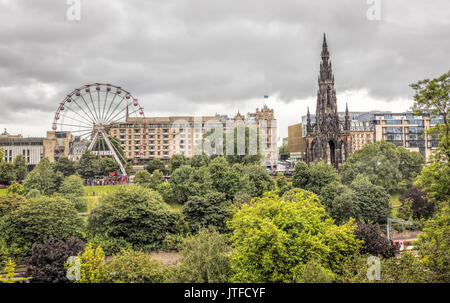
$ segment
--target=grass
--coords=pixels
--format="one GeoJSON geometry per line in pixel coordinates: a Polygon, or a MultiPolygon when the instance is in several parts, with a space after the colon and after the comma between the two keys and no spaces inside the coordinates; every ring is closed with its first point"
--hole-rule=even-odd
{"type": "Polygon", "coordinates": [[[0,189],[0,196],[3,196],[7,194],[7,189],[6,188],[4,189],[0,189]]]}
{"type": "Polygon", "coordinates": [[[399,198],[401,194],[402,193],[398,192],[393,194],[390,196],[390,201],[393,208],[395,208],[401,206],[401,201],[400,203],[399,198]]]}
{"type": "Polygon", "coordinates": [[[88,213],[91,213],[92,209],[94,209],[97,205],[99,201],[100,196],[111,191],[116,189],[116,188],[121,185],[107,185],[103,186],[84,186],[85,195],[87,196],[88,208],[88,213]]]}

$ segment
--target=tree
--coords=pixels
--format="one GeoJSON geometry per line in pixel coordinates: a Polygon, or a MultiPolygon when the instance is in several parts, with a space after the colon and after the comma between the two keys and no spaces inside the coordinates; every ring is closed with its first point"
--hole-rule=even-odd
{"type": "Polygon", "coordinates": [[[67,199],[73,203],[78,212],[83,212],[87,211],[87,200],[85,196],[83,183],[83,179],[77,175],[73,175],[65,178],[64,182],[61,185],[59,192],[67,199]]]}
{"type": "Polygon", "coordinates": [[[9,187],[8,186],[7,193],[9,195],[14,194],[18,195],[22,195],[26,192],[25,191],[24,187],[20,184],[18,182],[14,181],[14,183],[13,181],[9,187]]]}
{"type": "Polygon", "coordinates": [[[163,161],[157,158],[150,160],[147,164],[146,168],[149,173],[152,174],[155,170],[159,170],[165,174],[166,172],[166,170],[165,165],[163,161]]]}
{"type": "Polygon", "coordinates": [[[216,191],[221,192],[226,194],[226,198],[230,200],[233,199],[234,195],[239,189],[239,181],[240,177],[235,171],[231,170],[225,157],[221,156],[213,159],[210,163],[208,167],[209,174],[212,181],[212,186],[216,191]]]}
{"type": "Polygon", "coordinates": [[[340,181],[339,177],[336,171],[333,166],[324,162],[325,161],[321,161],[316,163],[313,163],[308,167],[306,163],[302,162],[298,162],[294,168],[293,181],[293,186],[311,191],[319,195],[322,189],[322,188],[334,181],[340,181]]]}
{"type": "Polygon", "coordinates": [[[373,143],[369,143],[365,145],[360,149],[351,154],[344,163],[341,169],[341,176],[344,184],[350,184],[355,179],[358,174],[362,174],[368,177],[372,184],[384,187],[388,192],[392,192],[398,189],[398,183],[401,179],[402,175],[399,169],[400,162],[400,158],[395,145],[384,141],[378,141],[373,143]]]}
{"type": "Polygon", "coordinates": [[[73,282],[77,283],[103,283],[107,281],[105,265],[105,255],[101,246],[99,246],[94,250],[92,243],[87,243],[87,244],[83,253],[79,253],[78,256],[80,259],[80,279],[73,282]]]}
{"type": "Polygon", "coordinates": [[[305,189],[309,181],[309,169],[308,165],[304,162],[302,161],[298,161],[300,162],[297,162],[294,168],[293,178],[293,182],[292,183],[294,187],[301,188],[305,189]]]}
{"type": "Polygon", "coordinates": [[[0,218],[7,215],[11,214],[14,211],[18,209],[21,205],[25,203],[25,201],[24,197],[19,195],[13,194],[9,195],[0,196],[0,218]]]}
{"type": "Polygon", "coordinates": [[[276,185],[278,190],[277,194],[281,197],[286,192],[292,189],[292,184],[288,182],[286,177],[285,177],[283,173],[279,172],[280,173],[277,173],[276,181],[276,185]]]}
{"type": "Polygon", "coordinates": [[[100,165],[100,161],[98,159],[91,151],[87,150],[82,154],[77,164],[77,171],[80,176],[86,179],[87,178],[92,178],[99,174],[101,169],[100,165]]]}
{"type": "Polygon", "coordinates": [[[181,218],[180,214],[172,210],[163,200],[160,194],[153,190],[139,186],[133,185],[128,186],[122,186],[101,196],[99,204],[92,212],[88,219],[88,232],[92,235],[104,236],[110,238],[120,240],[131,244],[134,249],[156,249],[161,247],[163,241],[168,234],[180,232],[181,228],[181,218]]]}
{"type": "Polygon", "coordinates": [[[417,178],[415,185],[422,187],[427,194],[427,199],[438,207],[441,207],[442,204],[448,203],[450,195],[450,163],[436,157],[432,161],[428,166],[424,166],[420,174],[417,178]]]}
{"type": "Polygon", "coordinates": [[[66,177],[76,174],[76,162],[66,157],[61,157],[54,163],[53,167],[56,172],[60,172],[66,177]]]}
{"type": "Polygon", "coordinates": [[[224,154],[228,163],[232,164],[239,163],[246,165],[256,164],[260,164],[263,157],[261,153],[260,140],[260,136],[259,129],[253,126],[249,127],[241,124],[226,132],[224,132],[223,137],[224,154]],[[229,138],[233,138],[234,143],[231,150],[227,149],[229,148],[227,141],[229,138]],[[244,136],[240,136],[240,134],[244,133],[244,136]],[[238,142],[240,146],[238,150],[238,142]],[[252,143],[252,138],[255,140],[252,143]],[[241,151],[241,146],[244,147],[241,151]]]}
{"type": "Polygon", "coordinates": [[[450,206],[446,205],[431,219],[426,222],[422,233],[418,237],[418,241],[414,242],[418,249],[419,254],[422,258],[421,262],[430,270],[432,271],[433,279],[437,282],[450,283],[450,256],[449,252],[450,242],[450,206]]]}
{"type": "Polygon", "coordinates": [[[25,277],[15,278],[16,275],[15,270],[16,264],[10,259],[9,259],[3,271],[7,274],[3,277],[0,276],[0,282],[3,283],[20,283],[23,281],[28,280],[31,278],[25,277]]]}
{"type": "Polygon", "coordinates": [[[229,209],[231,205],[231,202],[226,200],[225,194],[216,192],[210,192],[203,196],[193,196],[183,205],[182,212],[186,219],[192,232],[196,233],[200,227],[205,227],[212,226],[216,227],[219,232],[227,232],[226,222],[230,217],[231,214],[229,209]]]}
{"type": "Polygon", "coordinates": [[[163,199],[166,203],[171,203],[175,202],[173,190],[171,185],[169,182],[165,182],[160,184],[156,187],[156,191],[159,192],[163,199]]]}
{"type": "Polygon", "coordinates": [[[141,185],[148,185],[150,182],[150,177],[151,177],[150,173],[146,170],[139,170],[135,175],[134,179],[134,183],[141,185]]]}
{"type": "Polygon", "coordinates": [[[402,183],[403,181],[407,185],[411,185],[414,180],[421,171],[422,168],[425,163],[423,156],[419,153],[414,151],[410,151],[400,145],[396,150],[399,156],[399,170],[401,174],[402,183]]]}
{"type": "Polygon", "coordinates": [[[205,154],[200,154],[202,155],[194,155],[189,161],[189,165],[193,167],[198,168],[205,166],[208,166],[210,158],[205,154]]]}
{"type": "Polygon", "coordinates": [[[159,185],[165,181],[164,176],[162,172],[158,170],[155,170],[150,178],[150,183],[152,188],[154,189],[159,185]]]}
{"type": "MultiPolygon", "coordinates": [[[[264,193],[275,189],[275,184],[272,178],[267,170],[262,166],[258,164],[248,165],[244,166],[244,178],[248,180],[249,188],[247,188],[248,193],[253,197],[262,196],[264,193]]],[[[240,176],[237,174],[232,172],[230,175],[235,178],[237,178],[240,176]]],[[[230,198],[232,198],[237,191],[238,190],[234,189],[234,192],[232,191],[229,193],[234,195],[230,198]]],[[[233,186],[235,188],[239,188],[239,184],[233,186]]],[[[241,184],[246,182],[244,180],[241,184]]],[[[229,197],[230,195],[226,196],[229,197]]]]}
{"type": "Polygon", "coordinates": [[[288,159],[290,156],[290,154],[288,146],[286,143],[282,143],[284,144],[279,147],[279,151],[278,152],[281,158],[284,159],[288,159]]]}
{"type": "Polygon", "coordinates": [[[15,172],[16,174],[16,179],[17,181],[21,181],[24,180],[27,173],[27,164],[25,160],[22,155],[17,155],[14,159],[13,163],[15,172]]]}
{"type": "Polygon", "coordinates": [[[169,173],[171,174],[178,168],[182,166],[187,164],[187,160],[184,154],[175,154],[170,158],[169,165],[169,173]]]}
{"type": "Polygon", "coordinates": [[[83,221],[78,215],[77,211],[71,202],[62,197],[54,196],[56,197],[47,197],[33,198],[22,204],[14,211],[4,217],[0,227],[2,228],[7,245],[16,245],[22,248],[24,255],[28,255],[31,251],[33,243],[41,243],[45,237],[52,236],[57,240],[63,240],[72,236],[82,238],[83,221]]]}
{"type": "Polygon", "coordinates": [[[161,262],[151,258],[148,254],[142,251],[134,251],[129,249],[127,250],[123,250],[119,253],[113,256],[112,260],[105,266],[106,278],[108,282],[117,283],[160,283],[164,282],[164,274],[161,262]]]}
{"type": "MultiPolygon", "coordinates": [[[[405,191],[400,197],[399,200],[402,204],[400,208],[402,209],[406,207],[407,208],[409,207],[411,212],[412,218],[416,219],[420,219],[422,218],[427,219],[433,216],[434,210],[434,204],[428,202],[426,198],[426,194],[421,187],[412,186],[405,191]]],[[[410,218],[404,218],[407,220],[410,218]]]]}
{"type": "Polygon", "coordinates": [[[431,135],[436,135],[436,137],[439,141],[439,150],[437,156],[439,158],[445,160],[444,162],[448,163],[450,156],[450,115],[449,111],[450,107],[450,69],[448,72],[432,80],[426,79],[422,80],[409,86],[415,90],[413,110],[419,115],[428,114],[432,117],[442,117],[444,123],[439,123],[427,132],[431,135]]]}
{"type": "Polygon", "coordinates": [[[57,192],[64,178],[61,172],[56,172],[54,171],[50,162],[47,158],[43,158],[39,163],[26,177],[23,184],[25,188],[26,192],[28,192],[33,189],[39,190],[41,194],[46,195],[51,195],[56,192],[57,192]]]}
{"type": "Polygon", "coordinates": [[[360,218],[360,211],[359,207],[357,203],[355,203],[356,198],[355,194],[351,188],[338,182],[340,181],[333,181],[327,185],[322,188],[320,195],[320,199],[330,216],[339,224],[346,222],[351,218],[358,219],[360,218]]]}
{"type": "Polygon", "coordinates": [[[338,275],[345,263],[349,262],[360,249],[361,241],[357,240],[353,234],[355,227],[352,221],[340,226],[335,225],[332,219],[326,219],[326,213],[318,198],[314,193],[303,191],[296,194],[296,201],[287,201],[275,195],[267,195],[261,198],[256,198],[249,204],[241,205],[229,223],[229,227],[233,230],[231,238],[233,250],[230,256],[232,274],[231,281],[251,283],[262,282],[294,282],[299,280],[308,262],[315,259],[327,270],[338,275]]]}
{"type": "Polygon", "coordinates": [[[65,283],[69,282],[66,276],[67,269],[66,269],[65,264],[70,256],[75,256],[84,250],[85,246],[84,242],[77,238],[73,237],[68,238],[62,241],[58,241],[51,237],[45,238],[42,244],[33,244],[31,256],[28,261],[26,275],[31,276],[32,278],[32,282],[45,283],[65,283]]]}
{"type": "Polygon", "coordinates": [[[182,165],[182,166],[173,171],[169,180],[171,186],[173,190],[174,202],[178,203],[183,204],[187,201],[190,196],[202,195],[211,190],[211,185],[212,181],[208,173],[208,169],[205,167],[197,170],[190,166],[186,165],[182,165]]]}
{"type": "Polygon", "coordinates": [[[328,270],[323,266],[315,259],[311,259],[304,267],[296,279],[296,283],[330,283],[334,281],[335,275],[329,270],[328,270]]]}
{"type": "Polygon", "coordinates": [[[100,159],[99,169],[99,173],[102,175],[107,176],[112,172],[116,172],[118,171],[120,167],[118,163],[112,158],[106,157],[104,157],[100,159]]]}
{"type": "Polygon", "coordinates": [[[227,240],[226,236],[219,233],[213,228],[201,228],[197,235],[186,238],[182,244],[180,252],[182,256],[181,263],[169,279],[170,282],[181,283],[225,283],[229,281],[230,267],[227,253],[229,249],[227,245],[227,240]]]}
{"type": "Polygon", "coordinates": [[[16,172],[14,168],[14,164],[9,162],[4,161],[3,158],[0,161],[0,184],[7,185],[9,185],[12,181],[16,180],[16,172]]]}
{"type": "Polygon", "coordinates": [[[398,247],[393,245],[392,241],[390,241],[385,237],[380,228],[378,224],[364,223],[358,223],[355,233],[356,237],[364,242],[361,251],[362,254],[368,254],[376,256],[381,256],[387,258],[395,257],[395,255],[398,251],[398,247]]]}
{"type": "Polygon", "coordinates": [[[387,217],[391,215],[390,201],[390,197],[383,187],[372,184],[368,178],[368,177],[362,175],[358,175],[350,185],[350,189],[354,192],[354,203],[356,204],[358,213],[358,219],[363,222],[369,222],[383,224],[387,222],[387,217]]]}

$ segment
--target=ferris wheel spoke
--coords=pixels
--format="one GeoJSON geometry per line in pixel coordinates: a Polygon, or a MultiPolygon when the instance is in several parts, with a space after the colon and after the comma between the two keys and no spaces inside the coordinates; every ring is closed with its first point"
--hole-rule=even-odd
{"type": "Polygon", "coordinates": [[[101,114],[100,98],[100,92],[98,89],[97,94],[98,99],[97,97],[98,108],[98,112],[100,123],[102,123],[101,114]]]}
{"type": "MultiPolygon", "coordinates": [[[[113,104],[114,104],[115,100],[117,96],[117,94],[114,94],[113,100],[111,101],[108,109],[105,115],[106,119],[105,120],[106,122],[107,118],[108,117],[113,104]]],[[[126,97],[122,97],[122,101],[123,99],[124,98],[126,97]]]]}
{"type": "Polygon", "coordinates": [[[83,116],[76,111],[72,111],[74,112],[78,114],[78,115],[82,117],[86,120],[91,124],[92,124],[96,121],[94,120],[92,120],[87,112],[79,105],[75,99],[73,99],[72,102],[77,105],[77,107],[86,115],[84,116],[83,116]]]}
{"type": "Polygon", "coordinates": [[[80,94],[80,95],[82,99],[89,111],[92,117],[93,121],[93,122],[97,123],[97,121],[88,104],[85,99],[83,95],[80,94]]]}
{"type": "Polygon", "coordinates": [[[98,115],[96,109],[90,90],[88,91],[91,102],[93,107],[93,112],[94,110],[95,115],[97,118],[97,122],[100,123],[98,115]]]}
{"type": "MultiPolygon", "coordinates": [[[[110,121],[111,116],[114,115],[114,114],[119,107],[120,105],[123,101],[124,98],[125,100],[125,97],[122,97],[122,101],[121,99],[120,101],[109,115],[107,119],[106,120],[107,124],[109,120],[110,121]]],[[[122,108],[122,112],[125,108],[126,110],[126,106],[123,110],[122,108]]]]}
{"type": "MultiPolygon", "coordinates": [[[[124,117],[126,117],[126,111],[127,107],[124,108],[120,111],[117,113],[106,122],[108,123],[117,122],[117,120],[115,120],[117,117],[118,116],[124,112],[125,111],[124,117]]],[[[122,116],[119,117],[122,118],[122,116]]]]}
{"type": "Polygon", "coordinates": [[[107,90],[105,95],[103,108],[102,115],[102,122],[103,122],[105,117],[105,113],[106,103],[109,91],[107,90]]]}
{"type": "Polygon", "coordinates": [[[62,123],[58,123],[58,125],[63,126],[67,126],[80,128],[87,129],[91,129],[91,127],[77,125],[71,124],[62,123]]]}
{"type": "Polygon", "coordinates": [[[93,126],[88,123],[84,121],[79,120],[69,116],[65,115],[64,117],[63,115],[63,120],[68,119],[73,120],[73,121],[81,123],[81,124],[87,126],[87,127],[91,127],[93,126]]]}
{"type": "MultiPolygon", "coordinates": [[[[86,116],[81,115],[81,114],[74,110],[70,111],[74,113],[78,116],[83,119],[83,123],[87,124],[88,125],[92,125],[92,121],[87,119],[86,116]]],[[[66,114],[62,116],[64,117],[64,118],[68,116],[66,114]]],[[[77,105],[78,107],[78,104],[77,105]]]]}

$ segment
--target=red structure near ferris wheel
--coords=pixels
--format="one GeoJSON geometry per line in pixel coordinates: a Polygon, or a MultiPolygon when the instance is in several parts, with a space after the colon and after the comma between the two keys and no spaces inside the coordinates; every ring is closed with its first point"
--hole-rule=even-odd
{"type": "MultiPolygon", "coordinates": [[[[133,96],[130,92],[120,87],[110,84],[96,83],[85,85],[76,89],[66,96],[59,106],[55,113],[52,128],[55,133],[60,132],[69,132],[74,136],[79,137],[83,140],[89,141],[88,149],[100,157],[107,156],[111,157],[119,164],[121,172],[124,176],[127,174],[123,165],[126,161],[126,159],[111,142],[108,135],[111,124],[127,122],[127,118],[145,118],[143,107],[139,104],[138,99],[133,96]]],[[[137,163],[142,152],[144,139],[139,148],[139,154],[133,161],[137,163]]],[[[147,130],[145,129],[144,140],[147,135],[147,130]]]]}

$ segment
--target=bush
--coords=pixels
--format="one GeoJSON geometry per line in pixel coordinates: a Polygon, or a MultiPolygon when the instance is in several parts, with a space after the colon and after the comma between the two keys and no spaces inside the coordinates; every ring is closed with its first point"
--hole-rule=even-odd
{"type": "MultiPolygon", "coordinates": [[[[399,199],[402,204],[401,208],[405,207],[410,208],[412,218],[416,219],[420,219],[422,218],[427,219],[433,216],[434,210],[434,204],[427,201],[426,194],[421,187],[414,186],[409,188],[401,195],[399,199]]],[[[410,218],[406,218],[407,220],[410,218]]]]}
{"type": "Polygon", "coordinates": [[[59,189],[59,193],[60,193],[65,196],[69,196],[67,195],[73,196],[80,197],[84,196],[84,183],[82,178],[76,175],[72,175],[65,178],[59,189]]]}
{"type": "Polygon", "coordinates": [[[71,202],[64,198],[60,197],[47,197],[43,197],[31,199],[10,214],[4,217],[3,228],[5,238],[7,245],[15,244],[23,249],[26,255],[31,252],[32,243],[40,243],[48,236],[52,236],[57,240],[63,240],[72,236],[82,238],[84,225],[75,208],[71,202]]]}
{"type": "Polygon", "coordinates": [[[139,170],[135,175],[134,179],[134,183],[141,185],[147,185],[149,184],[151,175],[150,174],[147,170],[139,170]]]}
{"type": "Polygon", "coordinates": [[[39,190],[41,194],[46,195],[51,195],[56,192],[57,192],[60,186],[64,179],[63,173],[59,172],[55,173],[50,162],[47,158],[43,158],[39,163],[26,177],[23,184],[26,191],[28,192],[33,189],[39,190]]]}
{"type": "Polygon", "coordinates": [[[105,269],[107,282],[118,283],[162,283],[164,280],[164,276],[161,262],[158,261],[151,258],[148,254],[141,251],[123,250],[118,254],[114,255],[110,263],[106,265],[105,269]]]}
{"type": "Polygon", "coordinates": [[[32,277],[31,282],[44,283],[65,283],[69,282],[66,276],[66,271],[65,264],[70,256],[77,256],[79,252],[84,251],[85,244],[79,238],[71,237],[64,241],[56,241],[53,237],[49,237],[44,240],[42,244],[34,244],[32,248],[32,253],[27,265],[27,271],[26,275],[32,277]]]}
{"type": "Polygon", "coordinates": [[[105,194],[100,197],[100,203],[92,212],[88,220],[88,230],[92,236],[98,235],[102,237],[111,238],[127,242],[132,244],[134,249],[155,249],[160,248],[167,234],[180,232],[182,220],[180,214],[173,211],[163,200],[160,194],[153,190],[139,186],[133,185],[119,187],[114,191],[105,194]]]}
{"type": "Polygon", "coordinates": [[[169,276],[169,282],[182,283],[224,283],[229,282],[230,267],[227,253],[229,249],[227,245],[226,236],[220,234],[213,228],[200,228],[198,235],[186,238],[183,242],[181,250],[182,258],[181,263],[169,276]]]}
{"type": "Polygon", "coordinates": [[[80,259],[80,279],[73,282],[78,283],[104,283],[108,281],[106,270],[105,257],[104,253],[101,246],[97,246],[95,251],[91,243],[88,243],[85,248],[84,252],[77,255],[80,259]]]}
{"type": "Polygon", "coordinates": [[[174,199],[174,195],[172,187],[169,182],[165,182],[160,184],[156,187],[156,191],[162,196],[163,200],[167,203],[171,203],[175,202],[174,199]]]}
{"type": "Polygon", "coordinates": [[[182,212],[186,219],[192,232],[197,232],[200,227],[205,227],[212,226],[216,227],[219,232],[227,232],[226,222],[231,216],[230,210],[231,202],[226,200],[225,194],[216,192],[212,192],[202,196],[196,196],[190,197],[187,203],[182,207],[182,212]]]}
{"type": "Polygon", "coordinates": [[[368,254],[376,256],[381,256],[385,258],[389,258],[394,257],[398,251],[398,247],[393,245],[392,241],[390,241],[385,237],[380,228],[378,224],[363,223],[359,223],[357,228],[355,230],[355,234],[357,238],[364,241],[361,251],[362,254],[368,254]]]}
{"type": "Polygon", "coordinates": [[[296,201],[287,201],[272,194],[252,200],[250,204],[240,206],[229,223],[229,227],[233,230],[231,237],[233,249],[230,257],[232,273],[231,281],[251,283],[262,282],[294,282],[303,274],[306,264],[311,260],[317,260],[328,271],[339,274],[343,267],[360,249],[361,242],[355,238],[353,220],[342,226],[336,226],[331,219],[327,219],[326,213],[317,196],[312,193],[303,191],[296,194],[296,201]]]}
{"type": "Polygon", "coordinates": [[[21,196],[17,195],[6,195],[4,196],[0,196],[0,218],[6,215],[8,215],[19,208],[21,205],[25,203],[25,199],[21,196]]]}

